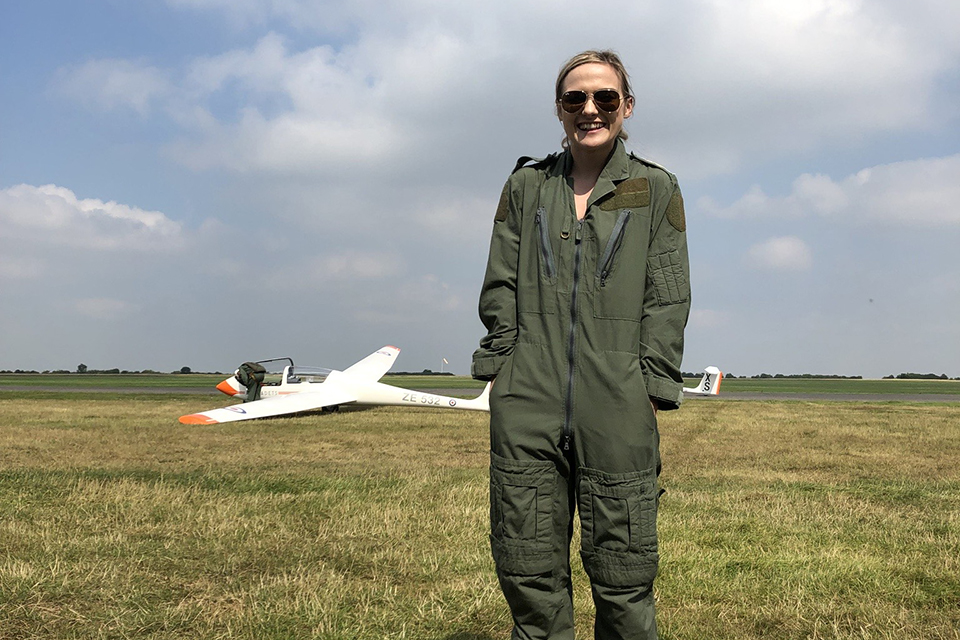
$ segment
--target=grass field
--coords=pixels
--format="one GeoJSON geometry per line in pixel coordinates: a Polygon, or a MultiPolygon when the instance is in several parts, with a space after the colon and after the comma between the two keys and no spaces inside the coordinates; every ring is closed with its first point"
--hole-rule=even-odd
{"type": "Polygon", "coordinates": [[[9,374],[0,374],[0,390],[7,387],[66,388],[81,390],[91,388],[111,388],[115,389],[128,388],[207,388],[213,390],[227,375],[207,374],[70,374],[9,374]]]}
{"type": "MultiPolygon", "coordinates": [[[[0,638],[267,638],[497,640],[509,636],[509,615],[497,588],[487,545],[487,415],[387,408],[203,427],[180,425],[175,418],[210,404],[194,395],[83,394],[37,391],[26,394],[0,390],[0,638]]],[[[681,411],[661,415],[664,489],[660,520],[662,564],[657,588],[662,639],[959,639],[960,630],[960,404],[724,401],[689,401],[681,411]]],[[[582,569],[575,567],[579,638],[592,637],[589,591],[582,569]]]]}

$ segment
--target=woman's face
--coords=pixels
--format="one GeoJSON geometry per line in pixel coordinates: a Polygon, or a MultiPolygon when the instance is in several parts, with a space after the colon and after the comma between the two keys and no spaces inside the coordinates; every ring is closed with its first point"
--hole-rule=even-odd
{"type": "Polygon", "coordinates": [[[572,151],[594,151],[609,150],[614,144],[626,118],[632,115],[633,99],[624,97],[619,76],[613,67],[604,63],[586,63],[574,68],[564,79],[561,86],[561,95],[568,91],[584,91],[589,97],[581,110],[570,114],[558,105],[558,114],[572,151]],[[613,112],[607,112],[598,108],[593,99],[593,93],[603,89],[614,89],[622,96],[619,108],[613,112]]]}

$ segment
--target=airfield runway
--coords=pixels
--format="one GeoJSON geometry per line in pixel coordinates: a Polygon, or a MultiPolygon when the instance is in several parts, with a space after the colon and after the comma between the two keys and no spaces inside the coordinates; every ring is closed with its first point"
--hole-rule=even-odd
{"type": "MultiPolygon", "coordinates": [[[[960,395],[952,394],[878,394],[824,393],[778,393],[756,392],[722,392],[717,396],[685,397],[685,401],[745,400],[796,401],[809,401],[813,402],[828,401],[857,402],[917,402],[940,403],[960,403],[960,395]]],[[[415,388],[416,391],[449,396],[468,396],[473,397],[479,393],[482,389],[470,390],[472,389],[415,388]]]]}

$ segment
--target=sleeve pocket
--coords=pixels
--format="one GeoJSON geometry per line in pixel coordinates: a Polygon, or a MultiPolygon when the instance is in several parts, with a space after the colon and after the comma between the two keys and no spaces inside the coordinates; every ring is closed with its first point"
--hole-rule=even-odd
{"type": "Polygon", "coordinates": [[[679,252],[675,250],[660,254],[651,256],[648,263],[648,271],[657,295],[659,305],[663,306],[687,302],[689,298],[690,290],[689,284],[679,252]]]}

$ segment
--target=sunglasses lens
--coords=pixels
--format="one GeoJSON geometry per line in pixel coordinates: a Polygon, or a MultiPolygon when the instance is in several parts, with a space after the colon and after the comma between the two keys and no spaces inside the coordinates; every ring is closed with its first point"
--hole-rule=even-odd
{"type": "Polygon", "coordinates": [[[594,101],[598,108],[607,112],[613,112],[620,108],[620,96],[618,92],[613,90],[599,90],[594,95],[594,101]]]}
{"type": "MultiPolygon", "coordinates": [[[[620,96],[618,92],[614,90],[606,89],[595,92],[592,97],[595,104],[598,108],[606,112],[613,112],[620,108],[620,96]]],[[[575,113],[581,110],[585,105],[588,98],[588,94],[582,91],[568,91],[561,96],[560,103],[562,108],[569,113],[575,113]]]]}
{"type": "Polygon", "coordinates": [[[560,101],[561,106],[567,113],[574,113],[582,109],[586,102],[587,98],[587,93],[580,91],[570,91],[562,94],[560,101]]]}

